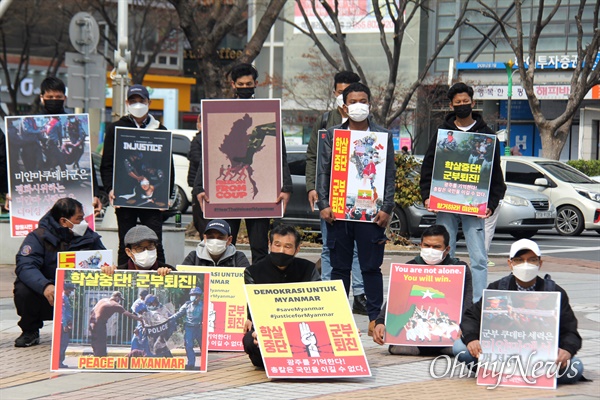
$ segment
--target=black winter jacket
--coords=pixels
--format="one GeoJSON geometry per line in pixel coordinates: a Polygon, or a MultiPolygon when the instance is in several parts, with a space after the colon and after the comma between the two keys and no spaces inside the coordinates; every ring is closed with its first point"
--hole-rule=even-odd
{"type": "Polygon", "coordinates": [[[315,281],[321,281],[320,275],[316,268],[314,263],[308,260],[300,258],[295,258],[292,262],[285,270],[281,270],[271,262],[270,257],[266,257],[256,263],[246,268],[244,274],[245,284],[260,284],[283,283],[308,282],[315,281]]]}
{"type": "Polygon", "coordinates": [[[190,148],[187,157],[189,161],[189,166],[187,178],[187,182],[189,186],[193,188],[198,169],[202,160],[202,133],[198,132],[193,139],[190,144],[190,148]]]}
{"type": "MultiPolygon", "coordinates": [[[[492,172],[488,202],[488,208],[493,212],[498,206],[499,202],[504,196],[506,188],[501,167],[500,156],[500,147],[498,139],[496,143],[492,168],[492,172]]],[[[430,197],[430,193],[435,153],[437,141],[437,133],[434,138],[430,141],[429,146],[424,158],[421,169],[420,188],[423,201],[430,197]]],[[[496,134],[487,125],[483,119],[482,115],[476,112],[472,112],[472,117],[476,122],[474,126],[469,129],[468,132],[475,132],[489,134],[496,134]]],[[[440,129],[461,131],[455,124],[456,116],[453,111],[446,116],[444,123],[438,128],[440,129]]]]}

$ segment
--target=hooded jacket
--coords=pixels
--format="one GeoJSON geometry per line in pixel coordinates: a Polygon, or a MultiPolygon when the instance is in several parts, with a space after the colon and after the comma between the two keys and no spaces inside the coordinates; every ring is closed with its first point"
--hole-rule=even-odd
{"type": "MultiPolygon", "coordinates": [[[[119,120],[107,125],[106,130],[103,149],[102,160],[100,170],[102,180],[106,193],[110,193],[113,188],[114,158],[114,151],[116,127],[134,128],[134,129],[138,128],[136,123],[130,115],[127,115],[120,118],[119,120]]],[[[167,130],[167,128],[161,124],[149,113],[141,129],[163,130],[167,130]]],[[[175,177],[175,170],[172,155],[171,156],[171,169],[169,187],[171,193],[173,192],[175,177]]]]}
{"type": "MultiPolygon", "coordinates": [[[[318,167],[317,174],[317,192],[319,201],[316,203],[320,211],[330,207],[329,191],[330,187],[332,149],[334,131],[337,129],[349,129],[349,119],[345,123],[329,128],[323,144],[323,152],[320,156],[324,158],[318,167]]],[[[387,153],[385,157],[386,166],[385,183],[383,198],[383,203],[380,210],[391,215],[395,205],[394,196],[396,185],[395,183],[396,171],[394,149],[392,133],[382,127],[375,124],[370,118],[368,121],[370,132],[380,132],[388,134],[387,149],[387,153]]]]}
{"type": "Polygon", "coordinates": [[[235,267],[247,268],[251,265],[243,252],[237,251],[235,246],[231,244],[227,246],[225,251],[217,262],[214,261],[206,248],[204,240],[197,245],[196,250],[190,252],[183,262],[182,265],[199,266],[235,267]]]}
{"type": "Polygon", "coordinates": [[[39,227],[28,234],[24,240],[16,257],[16,282],[20,281],[36,293],[43,294],[45,288],[50,284],[54,284],[57,265],[57,252],[64,251],[97,250],[104,250],[105,248],[100,239],[101,237],[95,232],[88,228],[83,236],[74,236],[70,229],[59,225],[48,212],[39,222],[39,227]]]}
{"type": "MultiPolygon", "coordinates": [[[[496,140],[489,194],[487,207],[493,212],[498,206],[499,202],[504,196],[506,188],[501,167],[500,156],[500,148],[499,141],[496,140]]],[[[423,201],[429,198],[430,194],[435,152],[437,141],[437,135],[430,141],[429,146],[424,158],[421,169],[420,189],[423,201]]],[[[491,128],[489,128],[483,119],[482,115],[476,112],[472,112],[472,117],[476,123],[467,131],[495,135],[491,128]]],[[[461,131],[455,124],[456,116],[453,111],[446,116],[444,123],[438,129],[461,131]]]]}

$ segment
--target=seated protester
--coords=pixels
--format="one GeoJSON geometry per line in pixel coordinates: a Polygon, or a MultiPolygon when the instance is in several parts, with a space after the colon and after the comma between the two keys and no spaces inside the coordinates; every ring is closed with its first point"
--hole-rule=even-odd
{"type": "MultiPolygon", "coordinates": [[[[430,225],[423,233],[421,237],[421,254],[412,259],[405,264],[430,265],[462,265],[466,266],[465,270],[463,300],[462,313],[472,305],[472,276],[467,263],[456,258],[450,256],[450,238],[447,229],[442,225],[430,225]]],[[[398,355],[421,355],[426,356],[452,353],[450,347],[423,347],[396,345],[390,345],[388,350],[391,354],[398,355]]],[[[373,337],[373,341],[381,345],[384,345],[385,323],[385,318],[387,310],[387,302],[383,307],[376,321],[373,337]]]]}
{"type": "MultiPolygon", "coordinates": [[[[122,270],[150,270],[157,271],[159,275],[166,275],[171,271],[175,271],[174,267],[157,260],[157,252],[158,238],[155,232],[145,225],[137,225],[130,229],[126,234],[124,239],[125,251],[129,259],[127,263],[119,265],[117,269],[122,270]]],[[[102,272],[107,272],[103,268],[102,272]]]]}
{"type": "MultiPolygon", "coordinates": [[[[321,277],[314,263],[308,260],[295,257],[300,249],[300,235],[294,227],[282,224],[271,229],[269,236],[269,255],[244,270],[245,284],[265,284],[321,281],[321,277]]],[[[250,318],[245,324],[243,342],[244,349],[255,366],[264,368],[260,350],[258,344],[257,335],[253,328],[250,318]]]]}
{"type": "Polygon", "coordinates": [[[43,320],[52,320],[55,295],[55,273],[57,266],[57,251],[101,250],[105,249],[98,234],[91,230],[84,219],[83,205],[75,199],[67,198],[62,198],[55,203],[49,212],[40,219],[38,228],[33,231],[26,236],[16,257],[16,279],[14,285],[14,301],[17,313],[21,318],[18,324],[22,330],[22,334],[15,340],[15,347],[27,347],[39,344],[39,329],[43,327],[43,320]]]}
{"type": "Polygon", "coordinates": [[[199,243],[195,251],[190,252],[183,262],[182,265],[205,266],[236,267],[241,267],[245,268],[250,266],[248,259],[244,253],[236,250],[236,248],[232,243],[233,238],[229,224],[225,220],[217,219],[209,222],[204,230],[203,241],[199,243]]]}
{"type": "MultiPolygon", "coordinates": [[[[561,292],[561,297],[559,325],[558,356],[555,362],[560,365],[557,377],[557,383],[574,383],[583,378],[583,365],[580,359],[574,356],[582,345],[582,339],[577,330],[578,322],[570,305],[567,293],[547,275],[542,279],[537,275],[542,266],[541,251],[536,243],[528,239],[521,239],[512,244],[508,264],[511,270],[512,274],[489,284],[487,289],[518,291],[538,291],[561,292]]],[[[467,364],[472,368],[477,362],[482,350],[479,338],[482,312],[482,299],[465,311],[461,324],[462,337],[454,342],[453,352],[457,360],[467,364]]]]}

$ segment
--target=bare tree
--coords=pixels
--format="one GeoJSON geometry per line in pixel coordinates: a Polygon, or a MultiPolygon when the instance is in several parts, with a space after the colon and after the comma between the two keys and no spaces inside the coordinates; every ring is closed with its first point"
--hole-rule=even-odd
{"type": "MultiPolygon", "coordinates": [[[[242,0],[225,0],[221,1],[203,0],[169,0],[176,10],[179,17],[180,25],[195,55],[199,69],[202,73],[198,74],[207,98],[217,98],[224,97],[229,88],[226,84],[225,75],[228,69],[223,70],[217,54],[217,48],[227,34],[247,24],[248,1],[242,0]]],[[[281,10],[285,4],[285,0],[270,0],[265,6],[263,14],[252,37],[245,46],[242,56],[238,58],[238,62],[252,62],[258,54],[281,10]]]]}
{"type": "MultiPolygon", "coordinates": [[[[377,120],[388,126],[406,110],[410,103],[412,96],[425,79],[431,66],[443,48],[461,25],[469,23],[465,16],[468,9],[469,0],[462,3],[454,24],[446,35],[438,43],[414,82],[402,94],[402,100],[398,99],[398,90],[399,82],[398,71],[405,32],[417,14],[419,10],[427,15],[432,12],[427,6],[428,0],[388,0],[382,1],[372,0],[374,13],[379,31],[381,46],[385,54],[388,70],[388,74],[383,83],[375,82],[375,86],[380,83],[382,90],[382,94],[377,104],[372,107],[372,112],[377,120]],[[386,18],[390,18],[393,24],[393,32],[387,33],[385,29],[384,12],[386,13],[386,18]]],[[[369,82],[369,78],[357,60],[353,51],[346,43],[346,39],[339,16],[338,2],[320,1],[310,1],[312,9],[310,13],[316,16],[321,29],[326,35],[318,35],[310,22],[302,1],[296,0],[297,5],[305,21],[306,28],[300,26],[292,21],[283,19],[311,39],[327,61],[336,71],[345,70],[355,70],[366,85],[373,86],[369,82]],[[331,40],[336,44],[341,58],[339,62],[334,54],[327,50],[325,40],[331,40]],[[317,4],[323,7],[327,13],[326,19],[318,15],[317,4]]]]}
{"type": "Polygon", "coordinates": [[[600,1],[591,2],[593,10],[592,24],[583,24],[584,14],[589,12],[585,0],[580,1],[575,21],[577,28],[577,62],[570,81],[571,87],[570,94],[564,112],[553,120],[546,119],[542,112],[540,102],[534,90],[534,82],[537,47],[545,29],[560,9],[561,0],[557,0],[552,7],[546,6],[544,0],[540,0],[538,5],[534,23],[529,31],[527,26],[531,23],[526,20],[524,25],[522,10],[522,0],[514,0],[516,20],[514,26],[508,24],[483,0],[477,0],[482,7],[482,13],[496,22],[500,29],[504,38],[511,47],[516,57],[520,79],[527,95],[529,104],[536,124],[540,132],[542,142],[543,156],[558,160],[568,136],[575,113],[581,104],[586,94],[596,85],[600,84],[600,67],[593,68],[600,46],[600,32],[598,28],[600,1]],[[591,38],[588,43],[583,43],[586,36],[591,38]],[[530,61],[526,66],[526,55],[530,61]]]}
{"type": "MultiPolygon", "coordinates": [[[[135,0],[131,2],[129,13],[129,46],[131,58],[129,71],[132,77],[132,82],[137,84],[141,83],[155,61],[158,54],[166,50],[172,41],[178,41],[179,32],[177,15],[167,0],[135,0]]],[[[114,60],[111,52],[117,48],[117,11],[116,2],[112,0],[81,0],[80,4],[81,8],[86,8],[96,13],[108,26],[108,36],[102,28],[100,34],[101,38],[107,42],[111,53],[106,55],[107,62],[114,67],[114,60]]]]}

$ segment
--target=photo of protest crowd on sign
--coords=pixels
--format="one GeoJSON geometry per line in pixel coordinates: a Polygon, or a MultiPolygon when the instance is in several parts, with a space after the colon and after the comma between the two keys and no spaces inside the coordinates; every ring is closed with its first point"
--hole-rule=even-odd
{"type": "Polygon", "coordinates": [[[383,203],[383,196],[385,183],[387,144],[388,134],[375,132],[363,131],[335,130],[332,147],[330,198],[330,203],[336,219],[369,222],[376,216],[383,203]]]}
{"type": "Polygon", "coordinates": [[[7,144],[9,187],[11,197],[10,213],[11,223],[11,237],[25,236],[36,228],[38,222],[59,198],[70,197],[78,199],[84,206],[84,217],[92,230],[94,226],[92,174],[89,134],[89,122],[87,114],[65,114],[63,115],[45,115],[14,117],[5,117],[5,128],[7,144]]]}
{"type": "Polygon", "coordinates": [[[386,330],[384,339],[386,344],[417,346],[452,346],[455,340],[460,337],[460,329],[459,325],[461,320],[464,285],[465,265],[449,265],[439,266],[433,265],[391,264],[390,279],[388,295],[388,303],[385,324],[386,330]]]}
{"type": "Polygon", "coordinates": [[[174,272],[164,276],[152,272],[116,271],[112,276],[96,270],[80,270],[56,269],[56,293],[51,362],[51,370],[72,370],[124,372],[132,371],[207,371],[207,330],[209,280],[207,274],[174,272]]]}
{"type": "Polygon", "coordinates": [[[491,176],[491,171],[494,158],[496,135],[439,129],[438,132],[433,171],[429,207],[434,210],[462,214],[484,216],[486,212],[491,176]]]}
{"type": "Polygon", "coordinates": [[[247,305],[244,290],[244,269],[232,267],[213,267],[178,265],[176,270],[181,271],[201,272],[210,273],[210,287],[208,319],[208,351],[243,351],[242,341],[244,333],[244,325],[247,318],[247,305]]]}
{"type": "Polygon", "coordinates": [[[271,378],[330,378],[371,376],[370,370],[352,313],[348,304],[342,281],[277,284],[244,285],[267,376],[271,378]]]}
{"type": "Polygon", "coordinates": [[[58,268],[73,269],[94,269],[98,270],[105,266],[109,266],[113,265],[113,254],[112,250],[87,250],[81,251],[58,252],[58,268]]]}
{"type": "Polygon", "coordinates": [[[476,382],[481,385],[531,387],[552,389],[556,388],[556,380],[559,331],[559,320],[561,296],[560,292],[484,290],[480,337],[482,353],[479,358],[479,367],[476,382]]]}
{"type": "Polygon", "coordinates": [[[203,185],[210,202],[204,205],[204,217],[209,218],[281,218],[283,214],[283,204],[276,202],[282,187],[282,140],[280,106],[280,100],[202,100],[203,185]]]}
{"type": "Polygon", "coordinates": [[[167,209],[170,193],[169,187],[171,172],[171,147],[172,139],[171,132],[162,130],[136,129],[117,127],[115,137],[115,163],[113,183],[115,200],[113,205],[127,207],[163,209],[167,209]]]}

